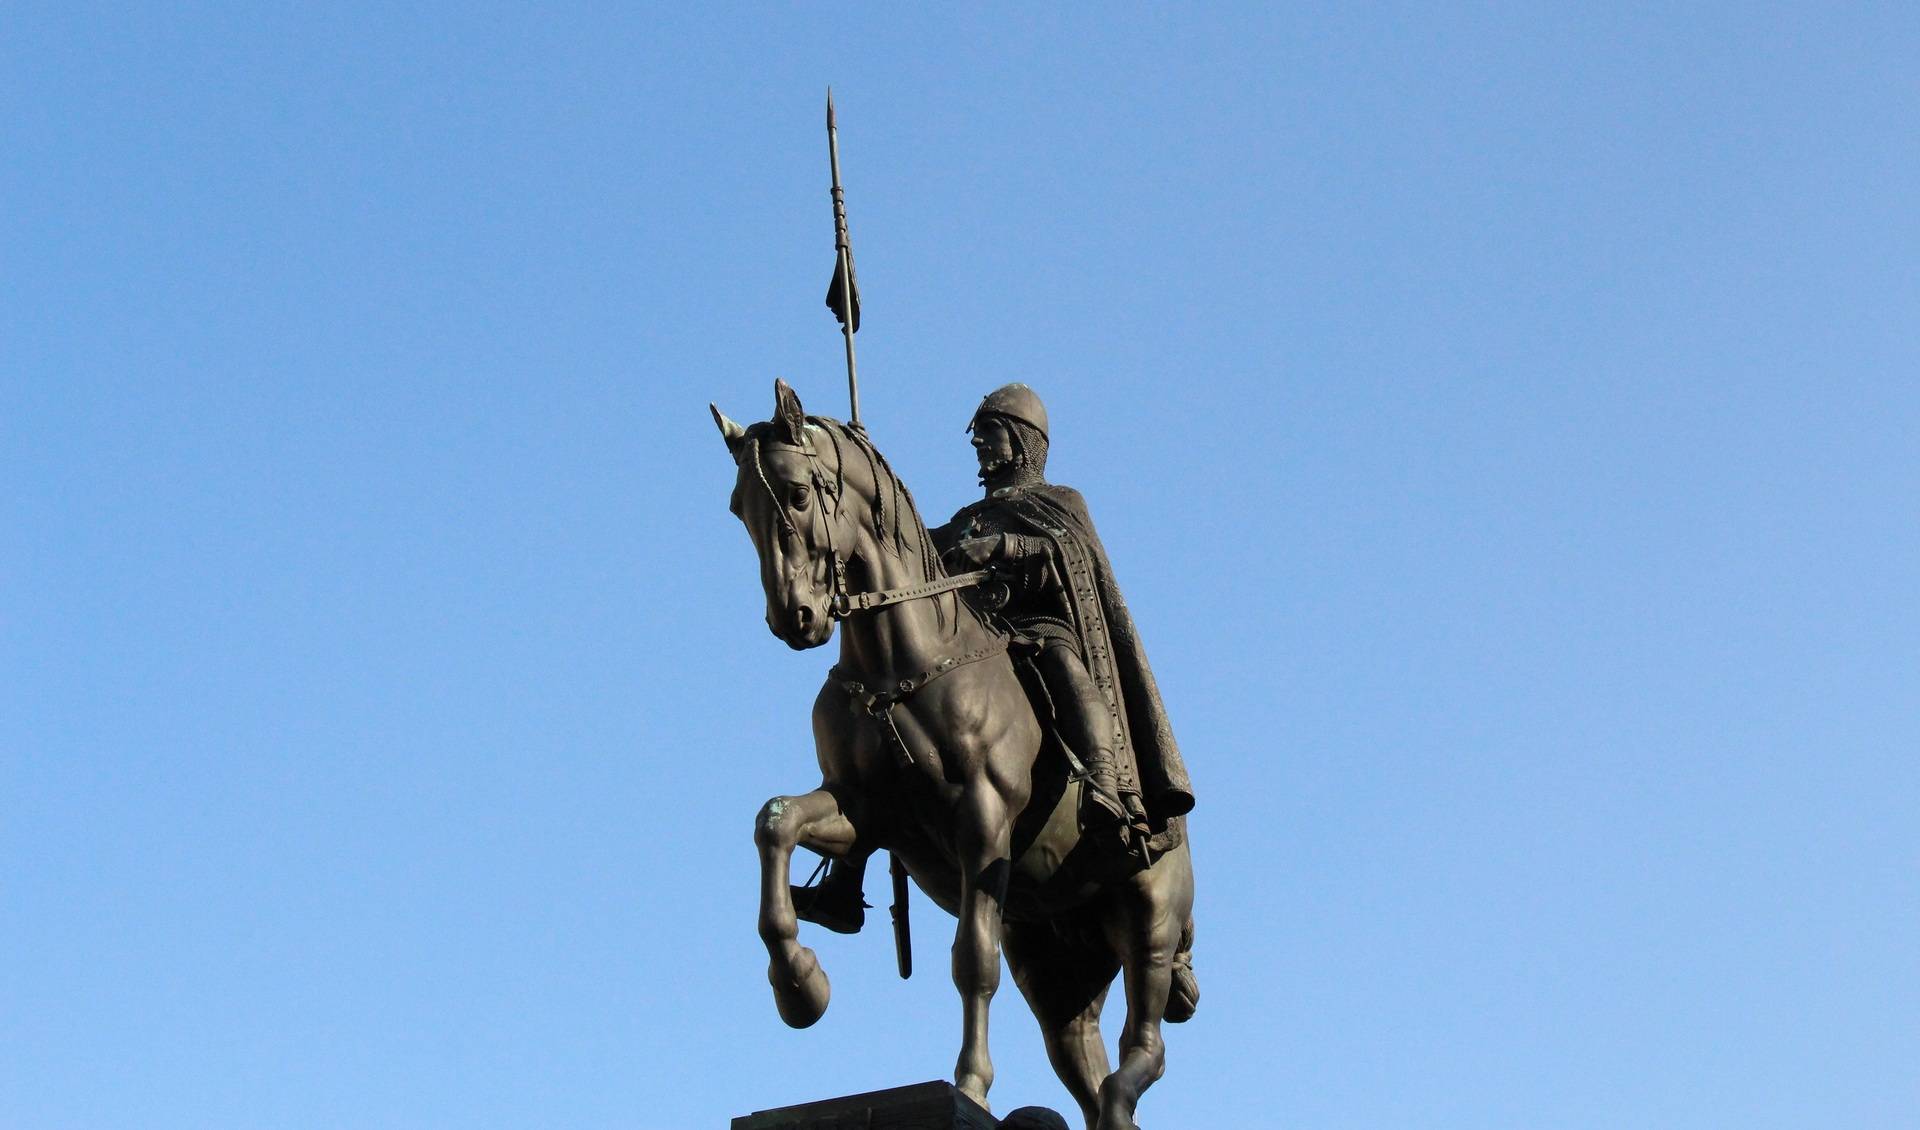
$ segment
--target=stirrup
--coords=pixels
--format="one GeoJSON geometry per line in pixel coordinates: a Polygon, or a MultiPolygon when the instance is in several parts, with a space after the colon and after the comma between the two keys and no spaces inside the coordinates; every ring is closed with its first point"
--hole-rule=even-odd
{"type": "Polygon", "coordinates": [[[837,889],[822,885],[805,887],[789,886],[790,896],[797,917],[839,934],[857,934],[864,926],[865,910],[871,908],[860,895],[854,894],[850,897],[837,889]]]}
{"type": "Polygon", "coordinates": [[[814,923],[836,933],[857,934],[864,925],[865,910],[871,907],[864,900],[863,891],[857,877],[852,881],[834,879],[835,872],[829,870],[832,860],[824,856],[804,886],[789,886],[790,901],[798,919],[814,923]]]}

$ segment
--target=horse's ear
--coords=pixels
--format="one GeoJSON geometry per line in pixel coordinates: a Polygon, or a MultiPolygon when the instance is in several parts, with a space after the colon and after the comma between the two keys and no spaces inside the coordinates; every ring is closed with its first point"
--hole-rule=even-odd
{"type": "Polygon", "coordinates": [[[805,414],[796,393],[784,380],[777,378],[775,384],[776,408],[774,418],[779,438],[790,445],[802,447],[806,446],[805,431],[805,414]]]}
{"type": "Polygon", "coordinates": [[[710,410],[730,453],[737,456],[746,434],[746,429],[720,411],[716,405],[710,403],[710,410]]]}

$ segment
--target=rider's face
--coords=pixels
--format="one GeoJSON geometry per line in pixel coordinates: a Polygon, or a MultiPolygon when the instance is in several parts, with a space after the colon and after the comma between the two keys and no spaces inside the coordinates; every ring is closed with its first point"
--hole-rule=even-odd
{"type": "Polygon", "coordinates": [[[971,442],[978,458],[980,479],[984,484],[1012,466],[1015,458],[1011,430],[1003,420],[993,416],[983,416],[976,422],[971,442]]]}

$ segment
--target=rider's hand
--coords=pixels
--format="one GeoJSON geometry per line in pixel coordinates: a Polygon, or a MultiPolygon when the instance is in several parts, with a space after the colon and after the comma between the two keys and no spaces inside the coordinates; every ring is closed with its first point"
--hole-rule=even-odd
{"type": "Polygon", "coordinates": [[[998,554],[1002,540],[996,536],[965,539],[957,544],[947,555],[948,563],[957,568],[968,570],[983,568],[998,554]]]}

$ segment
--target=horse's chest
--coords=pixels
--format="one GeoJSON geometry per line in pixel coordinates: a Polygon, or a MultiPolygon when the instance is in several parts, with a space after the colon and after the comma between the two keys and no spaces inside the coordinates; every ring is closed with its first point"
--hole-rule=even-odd
{"type": "Polygon", "coordinates": [[[828,743],[845,774],[860,782],[862,789],[878,794],[913,790],[942,793],[957,783],[948,779],[958,762],[907,702],[897,702],[890,707],[870,701],[865,694],[855,694],[843,699],[831,727],[839,735],[828,743]]]}
{"type": "Polygon", "coordinates": [[[870,727],[875,740],[872,745],[869,766],[875,777],[907,788],[946,794],[965,776],[956,750],[942,748],[942,743],[919,712],[901,703],[889,713],[870,718],[870,727]]]}

